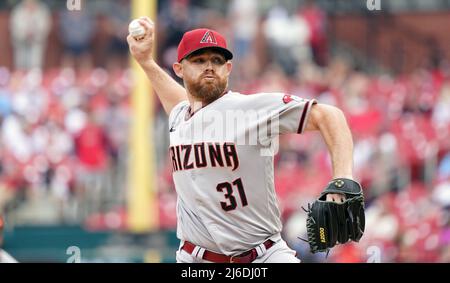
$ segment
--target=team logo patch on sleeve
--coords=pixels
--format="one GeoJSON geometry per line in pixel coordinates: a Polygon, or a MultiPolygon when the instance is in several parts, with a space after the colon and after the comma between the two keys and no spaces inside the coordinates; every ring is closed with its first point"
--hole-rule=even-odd
{"type": "Polygon", "coordinates": [[[283,101],[286,105],[287,104],[292,101],[295,100],[293,101],[301,102],[305,100],[301,98],[293,95],[292,95],[287,94],[283,96],[283,101]]]}
{"type": "Polygon", "coordinates": [[[284,95],[283,100],[284,103],[286,104],[292,101],[293,100],[291,95],[284,95]]]}

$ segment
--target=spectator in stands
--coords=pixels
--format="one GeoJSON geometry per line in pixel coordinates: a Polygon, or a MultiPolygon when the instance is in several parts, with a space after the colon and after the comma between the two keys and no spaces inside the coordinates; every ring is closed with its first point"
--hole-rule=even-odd
{"type": "Polygon", "coordinates": [[[159,43],[157,48],[163,52],[161,57],[162,65],[165,68],[175,77],[176,77],[172,69],[172,63],[176,60],[177,54],[177,47],[185,31],[193,27],[194,23],[194,18],[189,7],[189,0],[176,0],[172,1],[163,1],[162,3],[161,11],[158,16],[158,23],[157,27],[164,32],[157,32],[159,43]]]}
{"type": "Polygon", "coordinates": [[[326,66],[328,59],[328,53],[327,30],[326,31],[327,18],[325,13],[317,4],[316,6],[315,0],[307,0],[304,7],[300,9],[297,16],[302,17],[306,22],[308,26],[310,35],[309,40],[311,47],[314,60],[317,65],[322,66],[326,66]]]}
{"type": "Polygon", "coordinates": [[[89,111],[88,116],[88,121],[84,127],[75,138],[75,148],[76,154],[79,164],[77,175],[78,186],[76,189],[80,204],[84,206],[81,212],[86,215],[98,211],[102,196],[105,190],[106,180],[106,172],[109,161],[108,155],[109,149],[109,142],[104,130],[96,119],[95,113],[89,111]]]}
{"type": "Polygon", "coordinates": [[[128,26],[131,12],[130,9],[130,3],[128,0],[112,1],[108,6],[110,10],[108,14],[109,24],[109,32],[110,38],[108,50],[109,56],[108,64],[112,62],[119,65],[121,68],[125,68],[127,64],[128,60],[128,45],[126,39],[128,32],[128,26]]]}
{"type": "MultiPolygon", "coordinates": [[[[11,98],[12,94],[8,87],[9,83],[10,76],[10,72],[7,68],[3,67],[0,67],[0,121],[1,121],[2,117],[5,117],[10,114],[12,109],[12,105],[11,98]]],[[[0,122],[0,126],[1,126],[1,122],[0,122]]]]}
{"type": "Polygon", "coordinates": [[[22,0],[12,11],[10,21],[10,27],[12,40],[12,44],[14,48],[14,64],[16,69],[23,69],[42,68],[46,48],[47,44],[47,40],[51,25],[51,15],[47,6],[38,0],[22,0]]]}
{"type": "Polygon", "coordinates": [[[270,54],[273,59],[284,71],[286,75],[290,76],[294,75],[297,70],[298,64],[310,60],[311,56],[310,52],[309,39],[310,36],[308,27],[306,21],[301,17],[291,17],[286,9],[281,6],[276,6],[269,11],[269,12],[263,28],[265,37],[268,43],[270,50],[270,54]]]}
{"type": "Polygon", "coordinates": [[[89,9],[84,9],[80,11],[70,11],[66,9],[62,9],[59,15],[59,35],[62,42],[64,53],[64,64],[70,66],[74,66],[76,62],[90,61],[90,49],[95,31],[95,23],[94,18],[89,9]]]}
{"type": "Polygon", "coordinates": [[[232,25],[234,38],[234,45],[235,55],[238,60],[246,57],[251,50],[252,44],[255,37],[256,37],[259,21],[258,3],[257,0],[250,0],[242,1],[238,0],[234,0],[230,2],[229,10],[230,16],[230,21],[232,25]]]}
{"type": "Polygon", "coordinates": [[[432,115],[433,122],[439,125],[446,125],[450,124],[450,111],[448,111],[450,108],[450,80],[443,85],[439,96],[434,108],[433,117],[432,115]]]}

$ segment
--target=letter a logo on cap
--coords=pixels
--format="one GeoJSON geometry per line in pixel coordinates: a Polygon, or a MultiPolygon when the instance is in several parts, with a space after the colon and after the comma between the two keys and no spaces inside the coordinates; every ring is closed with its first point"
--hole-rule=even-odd
{"type": "Polygon", "coordinates": [[[208,43],[217,44],[217,43],[216,39],[214,35],[211,31],[207,31],[200,42],[201,43],[208,43]]]}

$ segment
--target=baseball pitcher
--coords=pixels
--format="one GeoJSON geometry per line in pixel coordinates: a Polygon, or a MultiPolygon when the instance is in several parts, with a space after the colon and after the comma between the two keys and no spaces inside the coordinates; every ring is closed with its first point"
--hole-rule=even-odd
{"type": "Polygon", "coordinates": [[[308,239],[312,252],[326,251],[337,243],[344,243],[350,240],[358,241],[362,234],[364,222],[362,191],[358,183],[352,180],[352,136],[343,113],[335,107],[283,93],[263,93],[244,95],[228,89],[228,81],[233,65],[233,54],[227,47],[226,39],[216,31],[208,29],[197,29],[185,33],[178,47],[178,60],[173,65],[174,73],[184,81],[184,88],[158,66],[152,57],[155,30],[152,21],[145,16],[138,20],[145,30],[145,35],[138,38],[129,35],[127,39],[131,53],[146,73],[169,118],[170,147],[169,151],[177,197],[177,235],[180,240],[180,246],[175,259],[181,263],[223,262],[260,263],[293,263],[300,262],[295,253],[280,236],[282,225],[274,187],[273,156],[276,152],[277,136],[286,133],[302,134],[306,131],[319,131],[325,141],[331,155],[334,177],[324,192],[308,211],[308,239]]]}

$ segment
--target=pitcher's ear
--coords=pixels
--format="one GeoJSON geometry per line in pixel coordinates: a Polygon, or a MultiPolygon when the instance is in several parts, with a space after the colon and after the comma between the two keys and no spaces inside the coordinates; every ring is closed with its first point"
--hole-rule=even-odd
{"type": "Polygon", "coordinates": [[[231,61],[229,61],[231,60],[227,61],[226,65],[227,65],[228,74],[230,74],[232,70],[233,66],[231,61]]]}
{"type": "Polygon", "coordinates": [[[183,79],[183,67],[181,63],[180,63],[177,62],[173,64],[173,69],[175,73],[179,78],[183,79]]]}

